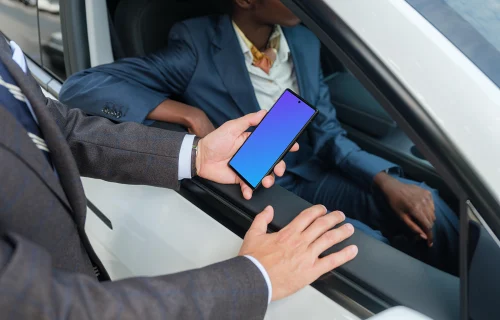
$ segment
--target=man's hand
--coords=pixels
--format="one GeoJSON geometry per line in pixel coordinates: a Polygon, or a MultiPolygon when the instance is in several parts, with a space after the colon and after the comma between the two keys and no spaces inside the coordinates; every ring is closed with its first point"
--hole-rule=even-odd
{"type": "MultiPolygon", "coordinates": [[[[244,198],[250,199],[252,195],[252,189],[243,182],[228,166],[228,162],[248,137],[250,133],[245,131],[250,127],[258,125],[267,113],[264,109],[256,113],[252,113],[240,118],[226,122],[216,130],[211,133],[199,141],[198,146],[198,153],[196,161],[197,174],[201,177],[218,183],[227,184],[240,184],[244,198]]],[[[280,161],[274,168],[274,174],[281,176],[284,174],[286,167],[284,162],[280,161]]],[[[273,175],[268,175],[262,181],[262,185],[267,188],[272,186],[275,180],[273,175]]],[[[300,148],[297,143],[289,150],[292,152],[296,151],[300,148]]]]}
{"type": "Polygon", "coordinates": [[[434,203],[431,192],[414,185],[405,184],[390,176],[383,171],[375,177],[375,182],[386,196],[389,204],[394,211],[407,225],[411,230],[420,235],[421,238],[427,241],[429,247],[433,246],[433,235],[432,231],[433,225],[436,220],[435,213],[434,203]]]}
{"type": "Polygon", "coordinates": [[[199,137],[202,138],[206,136],[215,130],[215,128],[205,113],[205,112],[198,108],[190,107],[188,114],[189,114],[186,118],[186,125],[188,132],[194,134],[199,137]]]}
{"type": "Polygon", "coordinates": [[[350,224],[346,224],[336,229],[331,229],[336,225],[344,221],[345,217],[343,213],[337,211],[326,214],[326,208],[320,204],[302,211],[292,222],[277,233],[266,234],[267,227],[273,218],[273,208],[269,206],[255,218],[245,237],[239,253],[240,256],[247,255],[251,256],[259,261],[268,273],[272,287],[272,300],[278,300],[290,295],[316,280],[325,273],[353,259],[357,254],[358,250],[356,246],[352,245],[322,258],[318,256],[332,246],[341,242],[353,234],[355,228],[350,224]]]}

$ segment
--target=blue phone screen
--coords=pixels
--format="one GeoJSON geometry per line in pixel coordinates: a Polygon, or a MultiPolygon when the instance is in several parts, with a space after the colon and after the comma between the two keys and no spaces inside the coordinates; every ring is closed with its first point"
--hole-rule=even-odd
{"type": "Polygon", "coordinates": [[[260,182],[278,159],[315,113],[315,110],[303,102],[299,103],[300,99],[287,90],[281,96],[266,116],[231,160],[230,165],[255,188],[260,182]]]}

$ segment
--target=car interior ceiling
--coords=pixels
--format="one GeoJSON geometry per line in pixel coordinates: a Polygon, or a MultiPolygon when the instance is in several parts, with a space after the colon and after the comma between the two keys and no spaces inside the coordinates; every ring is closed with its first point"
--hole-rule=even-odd
{"type": "MultiPolygon", "coordinates": [[[[368,256],[359,255],[354,261],[338,269],[338,273],[362,284],[369,293],[364,297],[383,297],[384,304],[378,298],[373,300],[378,307],[402,304],[420,311],[434,318],[454,319],[458,311],[458,279],[431,267],[361,233],[355,233],[354,237],[339,246],[355,243],[372,252],[379,252],[386,258],[374,260],[368,256]],[[394,266],[404,266],[405,274],[394,272],[394,266]],[[419,275],[423,272],[432,276],[419,279],[419,275]],[[370,271],[374,268],[380,271],[375,275],[370,271]]],[[[409,175],[427,182],[440,190],[446,200],[452,199],[446,196],[447,188],[429,164],[413,155],[410,150],[413,145],[382,108],[360,84],[348,77],[348,70],[327,50],[322,51],[322,60],[325,76],[332,90],[332,99],[338,111],[339,118],[346,127],[352,139],[365,149],[400,164],[409,175]],[[353,102],[335,93],[339,90],[344,90],[355,96],[362,96],[362,102],[353,102]]],[[[168,33],[173,24],[182,20],[193,17],[224,12],[225,8],[217,6],[217,0],[108,0],[108,6],[113,49],[116,59],[131,56],[140,56],[167,46],[168,33]]],[[[275,219],[271,228],[277,230],[281,228],[306,207],[311,204],[279,186],[275,186],[267,192],[257,193],[251,201],[243,201],[239,195],[239,190],[233,186],[223,186],[198,179],[183,181],[181,194],[195,197],[195,204],[208,212],[214,210],[232,220],[238,219],[235,213],[239,213],[242,225],[248,227],[251,219],[269,203],[275,207],[275,219]]],[[[373,312],[382,311],[374,307],[373,312]]],[[[158,125],[170,129],[173,127],[158,125]]]]}

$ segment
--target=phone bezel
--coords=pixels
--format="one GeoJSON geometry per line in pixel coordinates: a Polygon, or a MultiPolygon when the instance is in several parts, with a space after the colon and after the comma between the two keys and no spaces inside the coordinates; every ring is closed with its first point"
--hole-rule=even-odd
{"type": "Polygon", "coordinates": [[[254,191],[258,189],[261,186],[263,178],[267,176],[273,171],[275,166],[280,162],[289,151],[294,144],[300,136],[308,126],[314,119],[319,112],[317,108],[313,107],[312,105],[297,94],[291,89],[287,88],[280,96],[271,109],[267,113],[261,121],[247,139],[248,141],[258,127],[264,120],[269,114],[274,106],[279,102],[282,97],[287,91],[293,94],[300,102],[305,103],[309,107],[314,110],[314,114],[310,117],[306,124],[304,125],[284,151],[278,158],[268,171],[260,180],[257,186],[253,187],[231,164],[231,162],[236,155],[245,144],[246,140],[240,147],[231,158],[228,163],[228,165],[246,185],[250,187],[254,191]]]}

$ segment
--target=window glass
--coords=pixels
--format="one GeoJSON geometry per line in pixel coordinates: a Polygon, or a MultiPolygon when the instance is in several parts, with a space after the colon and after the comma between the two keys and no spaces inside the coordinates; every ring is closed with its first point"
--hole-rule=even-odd
{"type": "Polygon", "coordinates": [[[500,294],[500,242],[487,227],[471,204],[469,204],[468,249],[468,288],[469,310],[469,319],[473,320],[488,319],[500,319],[500,310],[497,305],[500,294]]]}
{"type": "Polygon", "coordinates": [[[36,0],[25,0],[21,1],[13,0],[0,0],[0,31],[8,38],[15,41],[31,59],[41,64],[38,27],[36,7],[36,0]]]}
{"type": "Polygon", "coordinates": [[[61,27],[59,0],[38,0],[39,17],[41,50],[42,58],[42,64],[44,68],[49,71],[55,76],[61,80],[66,79],[66,75],[64,63],[64,54],[61,27]]]}
{"type": "Polygon", "coordinates": [[[500,43],[500,1],[494,0],[406,0],[411,5],[440,31],[500,88],[500,43]]]}

